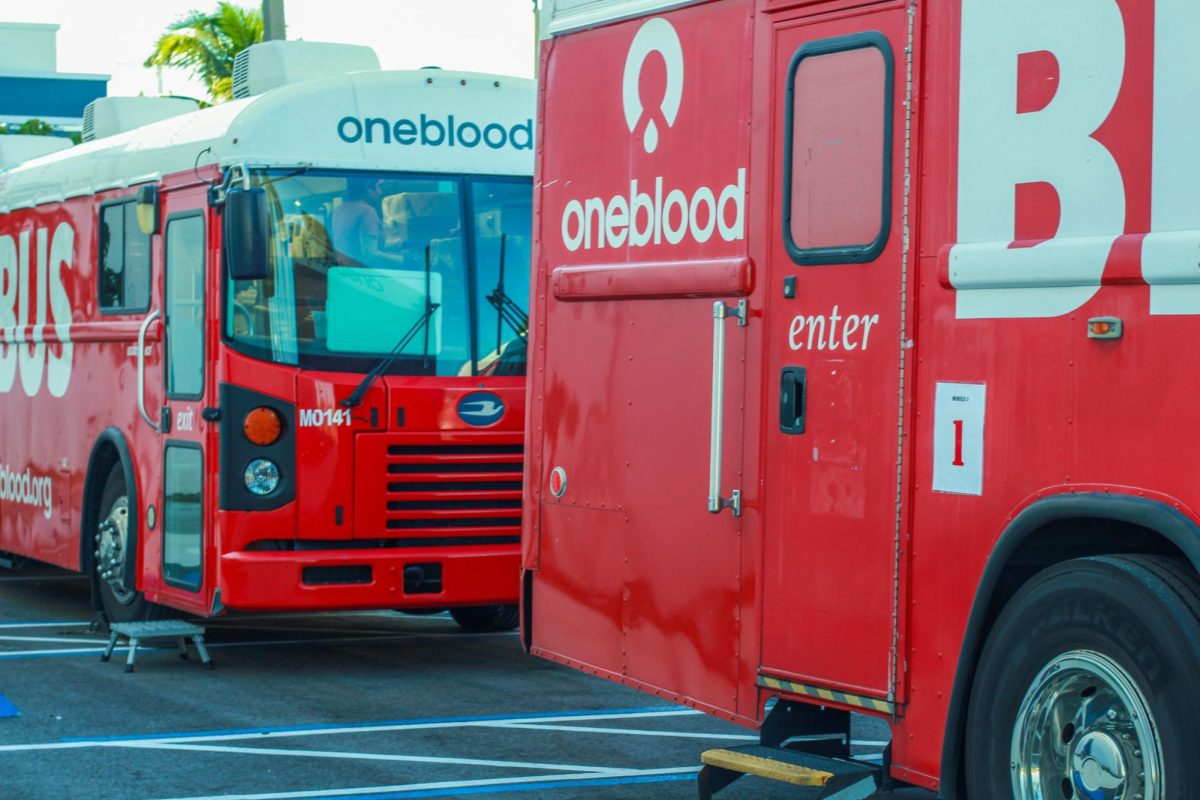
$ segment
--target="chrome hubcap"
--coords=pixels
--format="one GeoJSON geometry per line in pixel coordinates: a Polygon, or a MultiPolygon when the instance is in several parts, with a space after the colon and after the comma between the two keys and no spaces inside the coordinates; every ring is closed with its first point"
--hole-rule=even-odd
{"type": "Polygon", "coordinates": [[[124,581],[128,522],[128,501],[126,497],[120,497],[115,502],[107,517],[100,523],[95,538],[96,549],[95,554],[97,572],[100,578],[107,583],[117,601],[123,604],[129,604],[134,598],[135,592],[126,586],[124,581]]]}
{"type": "Polygon", "coordinates": [[[1147,701],[1127,671],[1114,661],[1098,652],[1080,650],[1063,654],[1046,666],[1033,681],[1019,709],[1011,743],[1012,790],[1017,800],[1161,800],[1165,797],[1162,778],[1162,747],[1147,701]]]}

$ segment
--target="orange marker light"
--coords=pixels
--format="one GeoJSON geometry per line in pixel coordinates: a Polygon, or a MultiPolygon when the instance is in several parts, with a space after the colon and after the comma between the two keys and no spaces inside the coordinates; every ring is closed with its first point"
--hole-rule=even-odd
{"type": "Polygon", "coordinates": [[[282,420],[277,412],[270,408],[260,406],[250,411],[244,419],[243,428],[246,438],[252,443],[259,446],[266,446],[272,444],[278,440],[282,432],[282,420]]]}
{"type": "Polygon", "coordinates": [[[1113,340],[1122,338],[1123,332],[1123,325],[1121,319],[1116,317],[1098,317],[1089,319],[1088,324],[1088,337],[1092,339],[1104,339],[1113,340]]]}

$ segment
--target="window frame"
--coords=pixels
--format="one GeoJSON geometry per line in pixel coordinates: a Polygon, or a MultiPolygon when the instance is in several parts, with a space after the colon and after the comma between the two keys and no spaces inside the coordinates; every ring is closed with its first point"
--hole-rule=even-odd
{"type": "MultiPolygon", "coordinates": [[[[524,176],[497,176],[464,173],[460,176],[462,180],[463,227],[467,244],[467,266],[468,274],[471,348],[470,349],[473,367],[472,377],[478,376],[480,356],[480,310],[487,302],[479,287],[478,265],[479,259],[475,218],[475,186],[480,183],[495,183],[518,184],[528,181],[533,193],[532,178],[524,176]]],[[[534,237],[534,225],[531,221],[530,237],[531,245],[534,237]]],[[[531,219],[532,221],[532,199],[531,201],[531,219]]],[[[530,282],[532,296],[532,276],[530,282]]]]}
{"type": "Polygon", "coordinates": [[[878,258],[889,240],[892,224],[892,188],[894,124],[895,60],[891,44],[885,35],[877,31],[864,32],[807,42],[800,46],[793,56],[787,72],[784,129],[782,212],[782,235],[787,252],[792,261],[801,266],[868,263],[878,258]],[[884,118],[880,229],[875,239],[863,245],[800,248],[792,236],[792,206],[794,127],[796,114],[795,103],[795,76],[805,59],[868,48],[879,50],[884,62],[884,118]]]}
{"type": "Polygon", "coordinates": [[[169,586],[195,594],[202,593],[204,585],[206,549],[204,536],[205,524],[206,467],[203,445],[199,442],[182,439],[167,439],[164,444],[162,455],[162,491],[161,506],[162,510],[161,527],[162,543],[160,565],[160,573],[164,582],[169,586]],[[197,450],[200,454],[200,529],[199,533],[200,547],[198,584],[194,587],[168,576],[167,569],[167,532],[169,480],[167,466],[168,453],[173,448],[178,449],[197,450]]]}
{"type": "MultiPolygon", "coordinates": [[[[464,229],[463,246],[467,264],[466,281],[467,305],[471,321],[469,327],[471,359],[475,370],[470,377],[478,377],[479,357],[477,339],[478,320],[476,290],[475,236],[474,226],[465,223],[474,213],[468,196],[474,181],[528,182],[533,193],[533,176],[479,172],[428,172],[405,170],[346,168],[313,165],[312,171],[331,171],[344,175],[378,173],[387,179],[437,180],[457,183],[458,205],[464,229]]],[[[231,288],[223,241],[219,246],[220,309],[218,323],[219,335],[217,340],[221,346],[262,363],[279,365],[283,363],[272,359],[269,352],[252,346],[230,334],[230,309],[231,288]]],[[[306,372],[334,372],[346,375],[364,375],[382,354],[356,358],[364,363],[349,370],[344,363],[306,364],[302,358],[286,367],[306,372]]],[[[404,360],[399,358],[384,375],[398,375],[436,377],[434,372],[409,373],[398,371],[404,360]]],[[[271,166],[254,169],[270,172],[281,168],[271,166]]],[[[535,238],[536,218],[531,229],[531,242],[535,238]]]]}
{"type": "Polygon", "coordinates": [[[206,390],[207,368],[207,347],[208,299],[207,283],[208,275],[208,225],[204,209],[190,209],[170,214],[163,223],[162,232],[163,296],[163,387],[166,398],[170,400],[196,401],[203,399],[206,390]],[[181,393],[172,390],[170,377],[171,373],[170,325],[169,316],[171,281],[171,270],[168,237],[170,223],[199,216],[201,223],[201,300],[204,312],[200,328],[200,390],[196,393],[181,393]]]}
{"type": "MultiPolygon", "coordinates": [[[[95,263],[97,268],[96,284],[97,290],[97,307],[99,315],[106,316],[141,314],[148,313],[153,303],[154,288],[153,283],[153,238],[158,232],[147,235],[147,259],[146,263],[148,292],[145,306],[104,306],[103,301],[104,266],[103,257],[106,241],[103,216],[108,208],[120,205],[136,205],[137,199],[136,194],[102,201],[98,206],[96,218],[96,235],[97,247],[95,263]]],[[[128,266],[124,261],[127,249],[125,245],[127,239],[123,230],[122,242],[123,276],[128,275],[125,271],[128,266]]]]}

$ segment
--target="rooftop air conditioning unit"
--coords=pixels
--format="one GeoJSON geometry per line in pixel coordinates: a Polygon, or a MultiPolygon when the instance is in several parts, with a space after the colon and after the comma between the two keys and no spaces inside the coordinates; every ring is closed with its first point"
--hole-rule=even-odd
{"type": "Polygon", "coordinates": [[[371,47],[335,43],[298,41],[269,41],[252,46],[236,54],[233,71],[233,94],[235,98],[251,97],[281,86],[321,78],[354,72],[380,70],[380,64],[377,56],[371,47]]]}
{"type": "Polygon", "coordinates": [[[91,102],[85,107],[82,137],[83,141],[91,141],[138,128],[148,124],[197,110],[200,106],[196,100],[186,98],[166,97],[102,97],[91,102]]]}

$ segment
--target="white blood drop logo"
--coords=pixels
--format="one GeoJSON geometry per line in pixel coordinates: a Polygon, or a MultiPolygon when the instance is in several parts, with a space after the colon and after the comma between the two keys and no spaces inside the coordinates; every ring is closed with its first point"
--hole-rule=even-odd
{"type": "MultiPolygon", "coordinates": [[[[630,178],[627,191],[611,195],[569,199],[564,206],[561,221],[562,242],[568,251],[628,248],[680,244],[689,238],[700,245],[717,236],[728,243],[745,239],[746,168],[737,168],[733,181],[719,188],[691,179],[685,188],[678,186],[678,175],[671,181],[660,175],[652,178],[630,178]]],[[[655,152],[661,135],[656,118],[673,127],[682,101],[684,74],[682,47],[677,31],[664,19],[653,18],[642,25],[634,37],[625,62],[623,85],[623,104],[627,127],[634,136],[644,124],[643,146],[647,153],[655,152]],[[647,114],[639,95],[640,77],[647,60],[654,51],[660,53],[666,65],[666,86],[659,110],[647,114]]]]}
{"type": "MultiPolygon", "coordinates": [[[[670,23],[661,18],[652,18],[640,28],[631,45],[625,64],[623,86],[623,102],[626,121],[631,134],[635,132],[644,113],[639,94],[639,81],[644,64],[651,53],[659,52],[666,63],[667,81],[661,108],[662,115],[668,126],[673,126],[678,113],[682,97],[684,72],[682,49],[679,37],[670,23]]],[[[656,150],[660,134],[656,122],[650,119],[642,142],[647,153],[652,153],[656,150]]]]}

